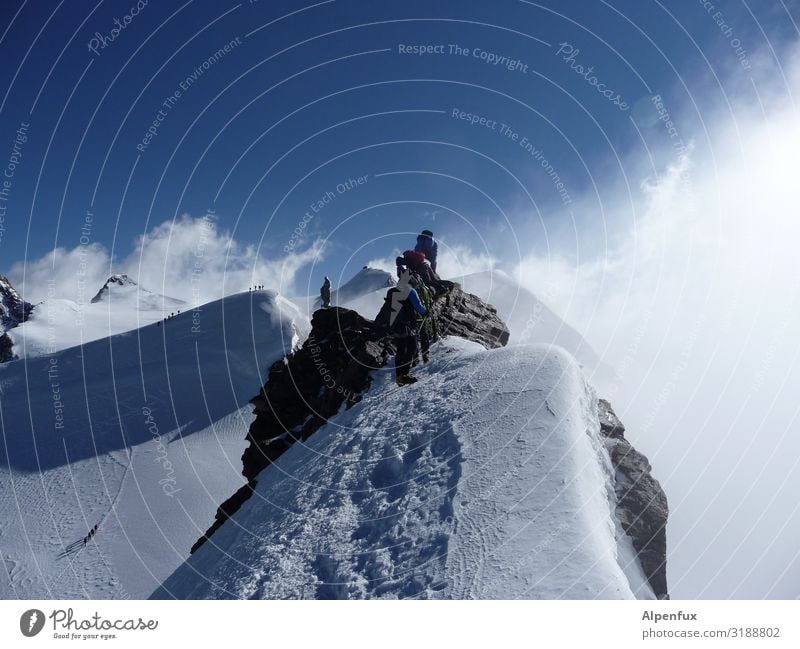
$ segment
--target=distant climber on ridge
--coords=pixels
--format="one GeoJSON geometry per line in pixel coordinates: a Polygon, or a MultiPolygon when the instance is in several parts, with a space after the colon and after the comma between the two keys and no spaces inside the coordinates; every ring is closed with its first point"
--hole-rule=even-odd
{"type": "Polygon", "coordinates": [[[436,240],[434,239],[432,231],[425,229],[417,237],[417,243],[413,251],[419,252],[424,254],[430,263],[432,269],[436,273],[437,264],[438,244],[436,240]]]}
{"type": "Polygon", "coordinates": [[[326,308],[330,307],[331,293],[331,282],[328,276],[325,276],[323,285],[320,290],[320,294],[322,302],[322,308],[326,308]]]}

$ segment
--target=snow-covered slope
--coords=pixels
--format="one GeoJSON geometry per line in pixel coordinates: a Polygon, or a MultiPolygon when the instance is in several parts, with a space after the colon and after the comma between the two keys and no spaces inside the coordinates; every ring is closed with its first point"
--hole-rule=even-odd
{"type": "Polygon", "coordinates": [[[71,300],[54,297],[37,304],[28,320],[8,333],[14,344],[13,351],[20,358],[38,356],[135,329],[161,320],[165,317],[187,307],[183,301],[149,291],[124,275],[115,275],[110,277],[88,304],[79,304],[71,300]]]}
{"type": "Polygon", "coordinates": [[[0,430],[3,440],[0,462],[0,598],[145,597],[188,556],[188,550],[212,516],[219,502],[242,484],[240,457],[246,442],[243,433],[253,418],[247,401],[262,382],[264,370],[307,334],[308,323],[293,304],[269,291],[235,295],[186,312],[167,321],[43,357],[18,360],[0,366],[0,430]],[[97,535],[85,547],[80,540],[98,523],[97,535]],[[59,558],[63,549],[76,541],[75,552],[59,558]]]}
{"type": "Polygon", "coordinates": [[[577,331],[566,323],[546,306],[539,298],[502,271],[495,270],[475,273],[451,279],[460,283],[464,290],[477,296],[495,307],[508,326],[511,333],[510,344],[531,343],[545,343],[559,345],[568,351],[582,364],[588,369],[597,369],[600,365],[600,360],[595,352],[577,331]]]}
{"type": "Polygon", "coordinates": [[[419,384],[396,389],[387,370],[381,373],[363,401],[337,417],[302,444],[295,444],[259,475],[255,494],[154,593],[153,597],[204,598],[418,598],[624,598],[652,596],[627,540],[614,521],[613,471],[599,432],[595,398],[573,358],[558,347],[520,346],[488,351],[472,343],[450,339],[437,345],[432,364],[418,369],[419,384]]]}

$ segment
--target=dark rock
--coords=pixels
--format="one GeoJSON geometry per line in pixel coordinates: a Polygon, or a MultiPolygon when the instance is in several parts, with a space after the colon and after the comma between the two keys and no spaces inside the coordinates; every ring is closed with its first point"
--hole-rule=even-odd
{"type": "Polygon", "coordinates": [[[447,282],[442,283],[453,285],[445,294],[438,297],[432,308],[440,335],[454,335],[477,342],[489,349],[505,346],[508,342],[510,334],[506,326],[498,316],[495,308],[474,295],[463,292],[458,284],[447,282]]]}
{"type": "Polygon", "coordinates": [[[23,300],[6,277],[0,275],[0,324],[6,330],[16,326],[26,321],[30,315],[34,306],[23,300]]]}
{"type": "Polygon", "coordinates": [[[4,363],[15,359],[16,357],[13,351],[13,342],[8,334],[6,332],[0,336],[0,363],[4,363]]]}
{"type": "Polygon", "coordinates": [[[669,512],[667,498],[660,484],[651,475],[652,468],[647,458],[633,447],[624,436],[625,428],[607,400],[599,399],[598,404],[598,415],[602,432],[609,440],[609,450],[612,463],[616,471],[615,491],[617,498],[616,515],[627,535],[631,538],[644,572],[656,596],[660,599],[669,599],[666,572],[667,545],[666,540],[666,526],[669,512]]]}
{"type": "Polygon", "coordinates": [[[603,399],[598,399],[598,412],[600,421],[601,431],[605,436],[609,437],[620,438],[624,437],[625,427],[619,419],[608,401],[603,399]]]}
{"type": "Polygon", "coordinates": [[[13,342],[7,331],[26,321],[29,317],[34,307],[29,303],[23,300],[6,277],[0,275],[0,363],[13,360],[16,356],[13,351],[13,342]]]}
{"type": "Polygon", "coordinates": [[[232,514],[240,508],[242,503],[246,501],[251,495],[256,483],[252,481],[243,486],[219,506],[213,523],[207,532],[199,539],[195,543],[190,550],[190,554],[194,553],[232,514]]]}
{"type": "MultiPolygon", "coordinates": [[[[372,321],[349,309],[334,307],[317,310],[313,315],[311,333],[300,349],[275,363],[269,369],[266,383],[251,401],[256,417],[247,434],[248,445],[242,457],[242,472],[249,482],[219,508],[212,526],[193,546],[192,553],[201,546],[252,494],[258,474],[287,450],[296,440],[305,440],[337,414],[343,406],[349,408],[359,401],[371,385],[373,371],[383,366],[395,351],[391,341],[380,334],[372,321]]],[[[509,331],[493,308],[475,296],[463,292],[457,283],[441,282],[444,289],[434,299],[431,310],[439,335],[459,336],[479,343],[488,348],[504,346],[509,340],[509,331]]]]}

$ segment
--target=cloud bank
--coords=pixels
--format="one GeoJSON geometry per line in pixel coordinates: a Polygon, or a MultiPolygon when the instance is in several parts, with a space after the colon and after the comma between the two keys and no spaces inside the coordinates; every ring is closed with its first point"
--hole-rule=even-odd
{"type": "Polygon", "coordinates": [[[324,251],[324,243],[316,240],[306,248],[274,259],[266,259],[255,246],[240,244],[212,218],[184,216],[174,221],[165,221],[136,238],[131,253],[117,262],[106,248],[98,244],[80,245],[72,249],[58,248],[36,260],[14,264],[9,273],[9,278],[28,301],[35,303],[51,297],[70,299],[81,304],[88,302],[111,274],[125,273],[148,290],[184,300],[191,304],[199,304],[261,284],[285,294],[293,294],[296,274],[304,266],[322,258],[324,251]]]}
{"type": "MultiPolygon", "coordinates": [[[[537,294],[546,295],[555,311],[579,328],[616,375],[600,385],[600,392],[612,399],[635,444],[649,455],[670,499],[670,583],[675,597],[798,598],[800,578],[800,516],[796,495],[800,490],[800,441],[798,426],[800,299],[799,218],[800,118],[792,97],[800,88],[796,55],[780,89],[762,84],[749,88],[728,96],[733,109],[703,116],[705,131],[681,133],[689,146],[679,156],[669,149],[651,152],[646,158],[671,160],[656,176],[640,158],[626,160],[626,174],[641,181],[634,203],[636,216],[630,229],[607,248],[581,247],[580,260],[554,252],[522,259],[513,271],[518,279],[537,294]]],[[[629,220],[631,197],[623,193],[604,205],[610,231],[629,220]]]]}

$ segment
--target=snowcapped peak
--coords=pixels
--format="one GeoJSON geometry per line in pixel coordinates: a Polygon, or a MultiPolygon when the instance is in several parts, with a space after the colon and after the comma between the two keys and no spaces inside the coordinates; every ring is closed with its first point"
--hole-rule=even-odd
{"type": "Polygon", "coordinates": [[[393,276],[385,270],[367,267],[365,266],[348,281],[340,287],[338,289],[337,293],[345,300],[360,296],[378,289],[384,289],[395,285],[395,281],[393,276]]]}
{"type": "MultiPolygon", "coordinates": [[[[384,270],[369,267],[365,266],[360,270],[349,280],[340,286],[333,285],[331,295],[331,303],[353,309],[368,317],[373,317],[379,308],[386,290],[395,285],[395,280],[392,274],[384,270]]],[[[312,311],[320,308],[322,303],[320,299],[309,300],[312,311]]]]}
{"type": "Polygon", "coordinates": [[[129,278],[127,274],[117,274],[110,276],[106,283],[107,286],[110,283],[115,283],[121,285],[135,285],[138,283],[133,280],[129,278]]]}
{"type": "Polygon", "coordinates": [[[395,285],[394,277],[388,272],[382,269],[374,268],[365,265],[347,284],[354,282],[358,279],[365,280],[369,279],[373,284],[376,283],[383,285],[395,285]]]}
{"type": "Polygon", "coordinates": [[[138,284],[133,280],[129,278],[127,274],[114,274],[107,279],[103,286],[91,300],[92,303],[96,303],[103,299],[104,295],[108,293],[112,286],[116,285],[121,286],[138,286],[138,284]]]}
{"type": "Polygon", "coordinates": [[[110,301],[113,297],[114,302],[119,306],[123,303],[129,303],[132,308],[137,311],[161,311],[168,312],[184,305],[185,301],[156,293],[145,288],[124,274],[117,274],[110,276],[98,293],[91,299],[91,303],[110,301]]]}

